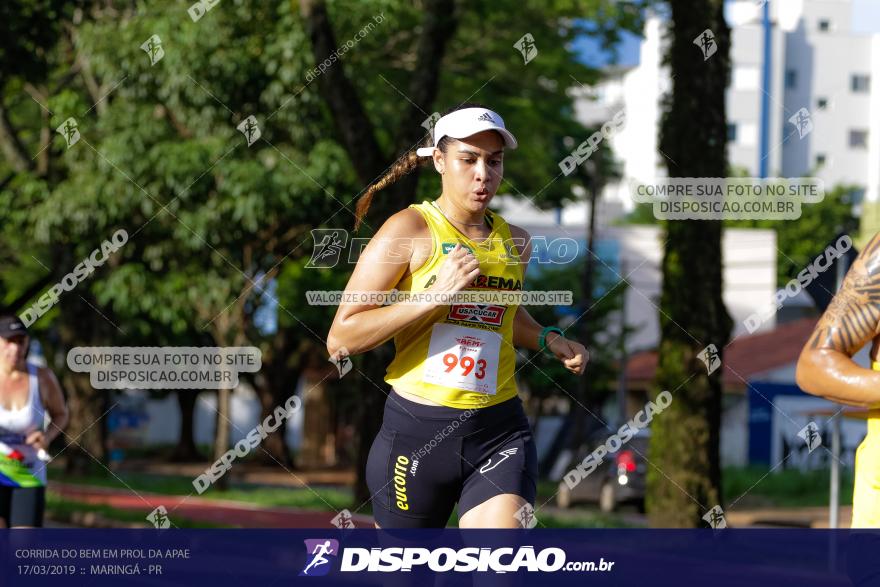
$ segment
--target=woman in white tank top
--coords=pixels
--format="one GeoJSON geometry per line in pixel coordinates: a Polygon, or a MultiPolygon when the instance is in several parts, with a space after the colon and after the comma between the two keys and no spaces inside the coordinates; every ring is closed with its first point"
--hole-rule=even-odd
{"type": "Polygon", "coordinates": [[[41,527],[45,505],[46,467],[49,460],[47,450],[52,440],[59,435],[67,423],[68,414],[58,381],[50,370],[26,363],[26,358],[29,340],[25,326],[17,317],[0,317],[0,527],[41,527]],[[46,430],[46,413],[51,422],[46,430]]]}

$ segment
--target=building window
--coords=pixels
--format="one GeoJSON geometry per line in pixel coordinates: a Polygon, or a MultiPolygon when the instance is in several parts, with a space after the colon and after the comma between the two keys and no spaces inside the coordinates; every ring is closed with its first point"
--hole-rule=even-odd
{"type": "Polygon", "coordinates": [[[853,74],[851,77],[851,88],[852,92],[857,93],[866,93],[870,91],[870,76],[862,74],[853,74]]]}
{"type": "Polygon", "coordinates": [[[756,91],[760,89],[761,85],[761,73],[760,68],[753,66],[736,66],[731,69],[733,88],[737,90],[750,91],[756,91]]]}
{"type": "Polygon", "coordinates": [[[735,138],[736,144],[745,147],[753,147],[757,145],[758,139],[758,127],[756,123],[741,122],[736,124],[736,136],[735,138]]]}
{"type": "Polygon", "coordinates": [[[821,31],[826,32],[830,30],[830,24],[831,26],[830,20],[826,19],[820,19],[818,22],[818,29],[821,31]]]}
{"type": "Polygon", "coordinates": [[[827,98],[818,98],[817,103],[817,108],[823,110],[827,108],[828,104],[828,102],[827,98]]]}
{"type": "Polygon", "coordinates": [[[797,71],[793,69],[788,69],[785,73],[785,87],[788,89],[794,89],[797,84],[797,71]]]}
{"type": "Polygon", "coordinates": [[[868,130],[850,130],[849,135],[849,146],[852,148],[862,149],[867,148],[868,138],[868,130]]]}
{"type": "Polygon", "coordinates": [[[816,165],[819,166],[823,166],[826,162],[826,155],[822,153],[816,155],[816,165]]]}
{"type": "Polygon", "coordinates": [[[735,142],[737,137],[737,127],[736,123],[727,123],[727,142],[735,142]]]}

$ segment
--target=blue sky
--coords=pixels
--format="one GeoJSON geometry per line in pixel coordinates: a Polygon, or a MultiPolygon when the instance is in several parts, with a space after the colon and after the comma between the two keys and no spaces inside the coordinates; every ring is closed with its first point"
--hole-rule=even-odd
{"type": "MultiPolygon", "coordinates": [[[[578,52],[581,62],[592,67],[601,67],[615,63],[624,66],[633,66],[638,64],[641,37],[630,33],[623,33],[621,42],[617,49],[618,54],[616,61],[611,53],[602,51],[600,44],[595,38],[584,36],[574,42],[574,50],[578,52]]],[[[880,0],[852,0],[852,25],[854,33],[880,33],[880,0]]],[[[770,0],[778,2],[782,0],[770,0]]]]}
{"type": "MultiPolygon", "coordinates": [[[[592,37],[584,36],[575,41],[573,45],[574,50],[578,52],[581,62],[592,67],[602,67],[616,62],[611,54],[602,51],[599,41],[592,37]]],[[[617,49],[618,54],[616,63],[620,65],[633,66],[638,64],[639,58],[639,51],[641,40],[640,36],[625,32],[617,49]]]]}

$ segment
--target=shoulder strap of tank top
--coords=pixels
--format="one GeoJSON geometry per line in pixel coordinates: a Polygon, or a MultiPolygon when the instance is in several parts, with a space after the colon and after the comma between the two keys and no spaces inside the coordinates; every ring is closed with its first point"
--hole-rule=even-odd
{"type": "Polygon", "coordinates": [[[39,374],[38,367],[31,363],[27,363],[27,367],[29,376],[29,402],[33,405],[39,408],[42,408],[42,402],[39,390],[39,374]]]}
{"type": "Polygon", "coordinates": [[[436,239],[439,235],[443,227],[441,219],[438,217],[438,213],[428,201],[425,201],[420,204],[411,204],[409,207],[417,210],[422,216],[427,224],[432,237],[436,239]]]}
{"type": "Polygon", "coordinates": [[[486,221],[490,229],[495,229],[496,225],[497,219],[501,219],[496,213],[487,208],[485,216],[486,221]]]}

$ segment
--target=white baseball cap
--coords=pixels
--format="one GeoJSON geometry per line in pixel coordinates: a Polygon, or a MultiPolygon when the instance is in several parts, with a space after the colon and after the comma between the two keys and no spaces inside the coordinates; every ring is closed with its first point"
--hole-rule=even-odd
{"type": "Polygon", "coordinates": [[[433,132],[434,146],[430,147],[422,147],[417,149],[417,155],[427,157],[432,156],[434,149],[445,135],[457,139],[462,139],[487,130],[495,130],[500,133],[504,141],[505,147],[512,149],[517,149],[517,142],[514,136],[506,129],[502,118],[495,112],[485,108],[473,107],[458,110],[444,116],[436,121],[433,132]]]}

